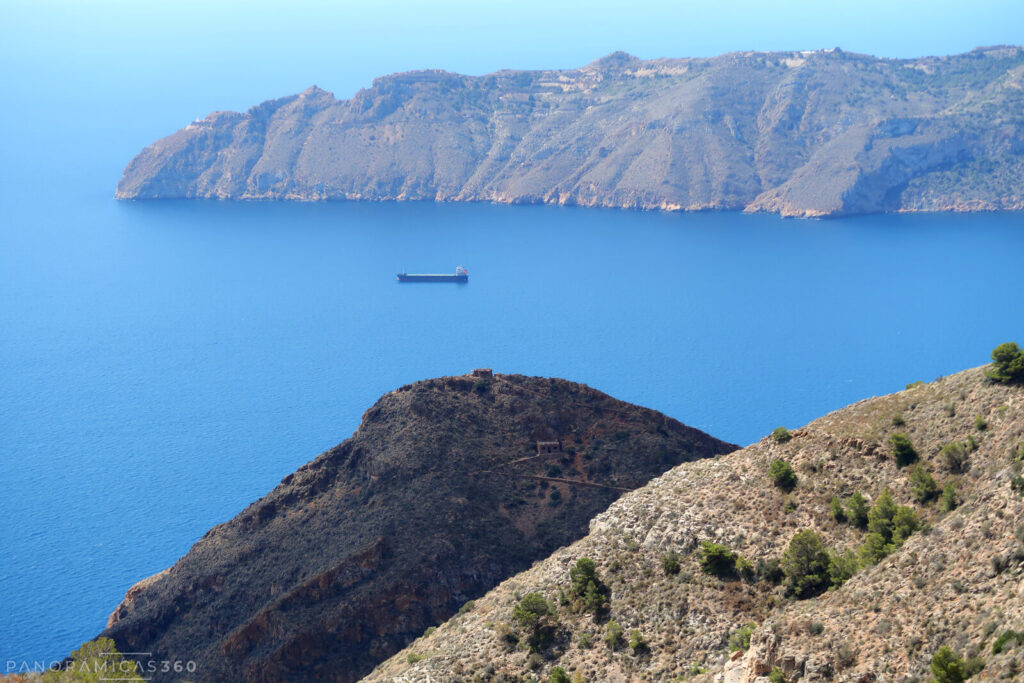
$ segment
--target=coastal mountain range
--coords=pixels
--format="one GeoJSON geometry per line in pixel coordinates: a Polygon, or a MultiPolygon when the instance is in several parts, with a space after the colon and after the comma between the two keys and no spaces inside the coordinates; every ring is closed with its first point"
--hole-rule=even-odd
{"type": "Polygon", "coordinates": [[[642,60],[619,51],[576,70],[501,71],[479,77],[433,70],[383,76],[348,100],[340,100],[318,87],[260,104],[243,113],[217,111],[146,147],[128,164],[115,192],[119,199],[206,198],[268,200],[415,200],[529,203],[673,210],[743,210],[809,217],[904,211],[974,211],[1024,208],[1024,48],[1000,45],[954,56],[888,60],[835,50],[784,52],[735,52],[711,58],[642,60]]]}

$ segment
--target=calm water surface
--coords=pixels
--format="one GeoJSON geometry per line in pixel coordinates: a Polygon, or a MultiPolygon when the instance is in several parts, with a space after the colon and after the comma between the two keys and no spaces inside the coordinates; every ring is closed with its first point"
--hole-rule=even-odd
{"type": "Polygon", "coordinates": [[[1024,289],[1024,221],[1020,214],[889,216],[829,221],[797,221],[733,214],[680,215],[548,207],[345,203],[311,204],[190,202],[118,203],[100,196],[19,203],[25,223],[4,233],[0,264],[0,364],[0,480],[3,484],[0,637],[6,659],[58,657],[102,629],[107,614],[132,583],[173,563],[209,527],[231,517],[301,464],[348,436],[377,396],[406,382],[492,365],[497,371],[566,377],[664,412],[724,439],[747,444],[781,424],[796,426],[850,402],[984,362],[990,348],[1007,339],[1024,340],[1024,325],[1006,301],[1024,289]],[[469,285],[398,285],[396,270],[444,272],[464,263],[472,274],[469,285]]]}
{"type": "MultiPolygon", "coordinates": [[[[321,3],[159,3],[10,0],[0,4],[0,128],[6,132],[0,169],[0,662],[58,658],[97,633],[129,585],[172,564],[212,525],[227,520],[304,462],[350,435],[364,410],[382,393],[413,380],[491,366],[500,371],[566,377],[657,409],[724,439],[747,444],[781,424],[796,426],[852,401],[985,362],[990,348],[1011,338],[1024,343],[1024,320],[1014,306],[1024,288],[1024,215],[893,216],[812,222],[730,214],[687,215],[489,205],[150,203],[120,204],[109,199],[123,166],[142,146],[215,109],[241,109],[318,84],[345,98],[388,71],[438,67],[478,74],[501,68],[575,67],[619,48],[647,57],[711,54],[729,49],[780,47],[731,30],[715,32],[681,8],[659,44],[642,19],[631,33],[599,11],[547,23],[524,11],[512,23],[501,8],[467,14],[461,4],[321,3]],[[460,263],[471,270],[469,285],[396,285],[398,269],[450,271],[460,263]]],[[[955,46],[913,49],[900,34],[887,54],[947,53],[1010,40],[955,24],[955,46]]],[[[754,23],[757,33],[787,47],[858,46],[810,29],[810,44],[754,23]]],[[[1012,30],[1004,7],[988,16],[1012,30]]]]}

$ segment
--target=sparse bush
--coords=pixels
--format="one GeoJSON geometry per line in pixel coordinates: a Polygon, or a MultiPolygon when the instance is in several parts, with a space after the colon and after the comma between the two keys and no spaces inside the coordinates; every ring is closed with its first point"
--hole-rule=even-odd
{"type": "Polygon", "coordinates": [[[891,422],[893,426],[899,427],[905,425],[905,420],[902,414],[897,414],[892,417],[891,422]]]}
{"type": "Polygon", "coordinates": [[[986,430],[988,426],[988,422],[984,417],[979,415],[975,419],[974,423],[976,430],[981,431],[986,430]]]}
{"type": "Polygon", "coordinates": [[[820,635],[824,632],[825,628],[823,623],[819,622],[812,622],[810,629],[810,633],[813,635],[820,635]]]}
{"type": "Polygon", "coordinates": [[[756,628],[756,624],[752,622],[735,629],[728,638],[728,644],[730,652],[741,651],[746,651],[749,647],[752,634],[756,628]]]}
{"type": "Polygon", "coordinates": [[[868,507],[867,502],[863,495],[859,492],[855,492],[847,501],[846,508],[846,517],[851,525],[858,528],[866,528],[868,523],[868,507]]]}
{"type": "Polygon", "coordinates": [[[527,637],[527,642],[531,650],[535,652],[544,648],[552,641],[557,627],[557,620],[554,616],[554,608],[543,596],[537,593],[528,593],[514,606],[512,615],[514,620],[527,637]]]}
{"type": "Polygon", "coordinates": [[[968,453],[974,452],[979,449],[979,445],[973,434],[969,434],[966,439],[965,446],[968,453]]]}
{"type": "Polygon", "coordinates": [[[934,683],[962,683],[965,679],[964,662],[949,646],[941,646],[934,654],[931,661],[930,667],[934,683]]]}
{"type": "Polygon", "coordinates": [[[526,664],[530,670],[535,671],[543,667],[544,661],[543,657],[539,653],[533,652],[528,658],[526,664]]]}
{"type": "Polygon", "coordinates": [[[829,505],[830,513],[835,521],[841,523],[846,521],[846,513],[841,502],[838,497],[834,496],[830,500],[829,505]]]}
{"type": "Polygon", "coordinates": [[[959,500],[955,485],[951,482],[948,482],[944,487],[939,502],[939,507],[944,512],[949,512],[955,509],[959,504],[959,500]]]}
{"type": "Polygon", "coordinates": [[[840,586],[852,577],[857,572],[858,564],[856,557],[851,553],[842,554],[832,553],[829,557],[829,568],[828,572],[831,585],[835,587],[840,586]]]}
{"type": "Polygon", "coordinates": [[[458,611],[458,614],[461,615],[465,614],[473,610],[475,606],[475,601],[471,600],[463,604],[458,611]]]}
{"type": "Polygon", "coordinates": [[[905,389],[908,390],[919,388],[924,386],[925,384],[923,381],[919,380],[918,381],[912,382],[905,385],[905,389]]]}
{"type": "Polygon", "coordinates": [[[777,459],[770,464],[769,472],[775,486],[787,492],[791,491],[797,485],[797,476],[789,463],[781,459],[777,459]]]}
{"type": "Polygon", "coordinates": [[[548,678],[548,683],[573,683],[565,670],[565,669],[559,666],[554,666],[548,678]]]}
{"type": "Polygon", "coordinates": [[[891,542],[893,546],[893,550],[898,549],[912,534],[920,529],[920,523],[916,514],[913,509],[907,506],[899,506],[893,518],[892,527],[892,535],[891,542]]]}
{"type": "Polygon", "coordinates": [[[664,573],[670,576],[678,574],[681,569],[679,553],[672,551],[662,556],[661,564],[664,573]]]}
{"type": "Polygon", "coordinates": [[[746,581],[751,581],[755,579],[756,573],[753,565],[743,556],[739,554],[736,555],[735,570],[737,575],[742,579],[746,581]]]}
{"type": "Polygon", "coordinates": [[[962,473],[966,471],[968,462],[967,451],[963,443],[956,441],[945,444],[940,451],[940,457],[945,468],[950,472],[956,474],[962,473]]]}
{"type": "Polygon", "coordinates": [[[623,631],[620,625],[613,620],[607,623],[604,641],[610,650],[614,650],[623,642],[623,631]]]}
{"type": "Polygon", "coordinates": [[[415,653],[409,653],[407,656],[407,663],[411,665],[416,663],[426,658],[426,655],[423,655],[415,653]]]}
{"type": "Polygon", "coordinates": [[[992,366],[985,373],[990,380],[1002,383],[1010,383],[1024,380],[1024,352],[1014,342],[1007,342],[996,347],[992,352],[991,357],[993,361],[992,366]]]}
{"type": "Polygon", "coordinates": [[[781,583],[784,577],[780,562],[777,558],[772,558],[767,560],[760,558],[757,563],[755,572],[758,580],[777,585],[781,583]]]}
{"type": "Polygon", "coordinates": [[[856,664],[857,658],[856,653],[850,645],[846,643],[842,643],[836,651],[836,665],[839,670],[850,668],[856,664]]]}
{"type": "Polygon", "coordinates": [[[911,442],[905,433],[895,433],[889,438],[888,442],[897,465],[901,467],[911,464],[918,459],[918,455],[911,442]]]}
{"type": "Polygon", "coordinates": [[[588,632],[583,631],[578,634],[576,639],[578,646],[582,649],[590,649],[593,645],[592,634],[588,632]]]}
{"type": "Polygon", "coordinates": [[[703,540],[700,545],[699,554],[699,561],[701,568],[704,573],[722,578],[734,576],[736,569],[736,554],[727,546],[703,540]]]}
{"type": "Polygon", "coordinates": [[[1020,495],[1024,496],[1024,478],[1019,475],[1015,475],[1010,481],[1010,485],[1012,490],[1020,495]]]}
{"type": "Polygon", "coordinates": [[[430,626],[423,632],[422,637],[428,637],[434,633],[437,629],[437,627],[435,626],[430,626]]]}
{"type": "Polygon", "coordinates": [[[770,683],[786,683],[786,680],[782,670],[777,667],[773,667],[768,677],[770,683]]]}
{"type": "Polygon", "coordinates": [[[780,426],[773,430],[770,436],[777,443],[782,444],[791,440],[792,434],[784,427],[780,426]]]}
{"type": "Polygon", "coordinates": [[[138,663],[130,659],[126,659],[116,648],[115,643],[111,638],[98,638],[82,644],[79,648],[71,653],[72,660],[68,665],[66,671],[50,669],[43,674],[42,680],[47,683],[54,683],[62,681],[104,681],[104,672],[116,677],[117,681],[136,682],[140,683],[146,679],[140,676],[138,663]]]}
{"type": "Polygon", "coordinates": [[[966,659],[964,667],[965,678],[969,679],[981,672],[985,667],[985,661],[981,657],[975,656],[971,656],[966,659]]]}
{"type": "Polygon", "coordinates": [[[641,653],[648,648],[648,646],[639,629],[633,629],[630,634],[629,646],[633,651],[634,655],[641,653]]]}
{"type": "Polygon", "coordinates": [[[868,533],[857,550],[858,565],[862,567],[870,567],[882,560],[888,555],[888,545],[882,535],[878,533],[868,533]]]}
{"type": "Polygon", "coordinates": [[[573,599],[573,603],[579,610],[597,614],[606,606],[608,590],[597,574],[595,563],[589,558],[584,557],[579,559],[570,570],[570,594],[573,599]]]}
{"type": "Polygon", "coordinates": [[[912,470],[910,477],[912,497],[918,502],[923,504],[929,502],[938,496],[939,492],[939,488],[931,474],[919,463],[912,470]]]}
{"type": "Polygon", "coordinates": [[[474,389],[477,393],[482,394],[486,393],[490,387],[490,382],[486,379],[481,378],[476,381],[474,385],[474,389]]]}
{"type": "Polygon", "coordinates": [[[994,642],[992,648],[992,654],[997,655],[1023,641],[1024,641],[1024,632],[1018,632],[1011,630],[1005,630],[994,642]]]}
{"type": "Polygon", "coordinates": [[[798,598],[814,597],[825,591],[831,584],[829,573],[830,557],[825,547],[816,533],[809,529],[798,532],[791,540],[782,557],[782,566],[786,579],[787,591],[798,598]]]}

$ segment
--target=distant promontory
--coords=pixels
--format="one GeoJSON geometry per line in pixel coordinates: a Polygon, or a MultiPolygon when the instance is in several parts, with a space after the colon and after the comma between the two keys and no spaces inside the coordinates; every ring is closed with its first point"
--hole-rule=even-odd
{"type": "Polygon", "coordinates": [[[673,210],[747,210],[806,217],[901,211],[1024,210],[1024,48],[1002,45],[944,58],[882,59],[840,51],[739,52],[706,59],[640,59],[618,52],[576,70],[502,71],[481,77],[439,71],[418,71],[379,78],[347,101],[318,88],[257,105],[245,113],[216,112],[143,149],[127,166],[116,190],[118,199],[207,198],[270,200],[416,200],[533,203],[673,210]]]}

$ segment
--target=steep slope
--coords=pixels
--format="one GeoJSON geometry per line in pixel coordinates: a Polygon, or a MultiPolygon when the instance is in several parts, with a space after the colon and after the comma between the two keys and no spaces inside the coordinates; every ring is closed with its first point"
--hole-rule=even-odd
{"type": "Polygon", "coordinates": [[[286,477],[278,487],[230,521],[211,529],[175,566],[133,587],[112,615],[105,632],[123,652],[153,652],[153,658],[199,662],[191,680],[355,680],[429,626],[450,616],[464,603],[557,548],[584,535],[587,522],[625,491],[636,488],[677,463],[735,449],[654,411],[627,404],[585,386],[561,380],[497,374],[492,377],[450,377],[414,383],[383,396],[366,414],[354,436],[286,477]],[[538,455],[537,441],[553,441],[549,453],[538,455]]]}
{"type": "Polygon", "coordinates": [[[640,60],[618,52],[579,69],[556,71],[502,71],[479,78],[432,70],[381,77],[350,100],[340,101],[319,88],[261,104],[244,113],[216,112],[145,148],[126,168],[115,195],[122,199],[182,198],[430,200],[568,204],[677,210],[742,209],[798,216],[818,216],[887,211],[1024,209],[1024,49],[998,46],[951,57],[889,60],[834,51],[732,53],[713,58],[640,60]]]}
{"type": "Polygon", "coordinates": [[[556,665],[590,683],[635,680],[761,681],[775,668],[786,680],[891,681],[928,680],[930,657],[944,644],[983,668],[972,680],[1018,679],[1024,666],[1024,633],[998,644],[1001,633],[1024,631],[1024,480],[1018,476],[1024,457],[1024,387],[988,384],[978,368],[895,394],[863,401],[809,423],[782,444],[771,437],[719,458],[683,464],[622,498],[591,522],[589,535],[494,589],[467,611],[420,639],[374,671],[367,681],[544,681],[556,665]],[[772,560],[780,558],[797,532],[811,528],[838,554],[864,545],[868,531],[834,518],[829,506],[833,496],[845,501],[857,491],[878,502],[887,486],[897,502],[915,510],[923,525],[901,547],[832,590],[808,599],[797,599],[772,582],[772,560]],[[954,483],[961,505],[950,512],[916,499],[911,466],[899,467],[888,439],[904,432],[939,485],[954,483]],[[539,592],[557,607],[553,643],[531,656],[512,612],[519,599],[531,592],[539,592]],[[569,568],[582,557],[592,558],[609,592],[608,611],[595,617],[579,611],[570,592],[569,568]],[[704,541],[724,544],[750,561],[750,567],[721,578],[701,571],[704,541]],[[779,457],[792,465],[799,479],[790,494],[774,485],[768,466],[779,457]],[[748,650],[729,651],[730,636],[747,623],[755,625],[748,650]],[[623,627],[624,638],[613,651],[602,642],[610,619],[623,627]],[[668,573],[662,564],[669,553],[678,553],[679,573],[668,573]],[[647,644],[635,649],[626,646],[634,628],[647,644]],[[966,446],[958,457],[940,449],[954,441],[966,446]]]}

